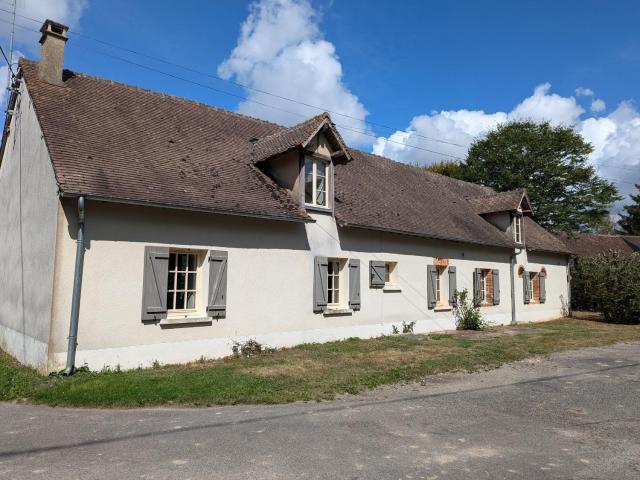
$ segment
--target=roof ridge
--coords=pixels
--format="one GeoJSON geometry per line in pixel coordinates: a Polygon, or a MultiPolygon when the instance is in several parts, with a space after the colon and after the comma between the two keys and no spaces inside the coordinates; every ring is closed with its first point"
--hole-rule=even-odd
{"type": "MultiPolygon", "coordinates": [[[[283,125],[279,124],[255,117],[225,109],[189,98],[169,94],[122,82],[80,72],[65,68],[64,71],[75,76],[119,86],[131,90],[141,92],[147,94],[168,98],[181,102],[192,104],[235,116],[242,118],[247,119],[283,129],[290,128],[283,125]]],[[[37,65],[37,61],[28,59],[25,57],[21,57],[18,63],[29,63],[37,65]]]]}
{"type": "MultiPolygon", "coordinates": [[[[259,142],[265,141],[273,137],[284,134],[288,132],[305,124],[308,124],[321,117],[328,117],[327,111],[320,114],[298,123],[288,127],[286,126],[282,126],[281,125],[282,129],[269,134],[258,139],[259,142]]],[[[251,116],[247,118],[252,118],[251,116]]]]}

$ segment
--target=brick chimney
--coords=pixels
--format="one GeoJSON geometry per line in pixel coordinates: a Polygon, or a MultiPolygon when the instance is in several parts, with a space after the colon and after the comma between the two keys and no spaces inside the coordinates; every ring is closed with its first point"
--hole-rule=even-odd
{"type": "Polygon", "coordinates": [[[68,27],[48,19],[43,24],[40,30],[42,35],[39,41],[41,45],[41,54],[38,69],[38,75],[39,79],[47,83],[55,85],[62,86],[63,84],[62,76],[64,60],[64,51],[65,45],[68,39],[67,35],[68,27]]]}

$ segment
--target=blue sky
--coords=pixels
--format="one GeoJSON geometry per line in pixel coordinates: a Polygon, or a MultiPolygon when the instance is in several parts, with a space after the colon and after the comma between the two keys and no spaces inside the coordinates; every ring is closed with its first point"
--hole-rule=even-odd
{"type": "MultiPolygon", "coordinates": [[[[46,16],[71,24],[65,62],[68,68],[188,98],[291,125],[319,111],[255,91],[264,90],[347,115],[332,115],[351,143],[401,161],[429,163],[445,158],[464,157],[467,145],[500,122],[515,118],[545,119],[571,125],[597,147],[591,159],[602,175],[615,181],[624,194],[640,179],[640,44],[640,1],[496,1],[492,2],[372,1],[261,0],[257,3],[235,0],[183,1],[18,0],[18,14],[40,20],[46,16]],[[91,41],[87,35],[253,87],[251,90],[91,41]],[[114,59],[114,55],[247,98],[249,102],[172,78],[114,59]],[[266,108],[250,101],[269,104],[266,108]]],[[[16,48],[27,57],[38,58],[38,34],[18,27],[16,48]]],[[[18,16],[18,24],[37,30],[38,23],[18,16]]],[[[0,25],[3,47],[8,48],[7,23],[0,25]]],[[[11,10],[11,0],[0,0],[0,8],[11,10]]],[[[7,21],[10,15],[0,10],[0,19],[7,21]]]]}

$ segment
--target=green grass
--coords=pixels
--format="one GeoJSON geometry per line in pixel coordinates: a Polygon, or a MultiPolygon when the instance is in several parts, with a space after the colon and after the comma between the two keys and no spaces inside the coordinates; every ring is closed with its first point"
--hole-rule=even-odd
{"type": "MultiPolygon", "coordinates": [[[[507,328],[512,334],[500,336],[478,335],[461,336],[446,334],[389,336],[366,340],[356,339],[320,344],[307,344],[265,355],[248,358],[236,358],[119,372],[79,373],[70,378],[41,376],[33,370],[19,365],[4,353],[0,352],[0,400],[15,400],[59,406],[109,407],[129,407],[172,404],[199,406],[217,404],[282,403],[303,400],[317,400],[330,399],[341,393],[354,393],[387,384],[415,381],[426,375],[455,371],[472,371],[497,367],[505,363],[563,350],[640,340],[640,326],[613,325],[597,322],[565,319],[551,322],[525,325],[507,328]]],[[[491,333],[505,331],[504,327],[491,328],[491,333]]]]}

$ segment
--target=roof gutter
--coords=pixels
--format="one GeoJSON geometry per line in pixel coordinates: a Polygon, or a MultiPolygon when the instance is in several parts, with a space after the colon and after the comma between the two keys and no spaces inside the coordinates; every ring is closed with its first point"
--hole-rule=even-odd
{"type": "Polygon", "coordinates": [[[174,205],[160,202],[135,200],[131,199],[78,193],[72,192],[65,192],[60,190],[58,195],[62,198],[77,198],[81,196],[88,200],[129,205],[152,207],[207,213],[262,219],[306,223],[313,223],[316,221],[311,218],[303,218],[291,216],[262,214],[253,212],[218,209],[210,209],[198,207],[174,205]]]}
{"type": "Polygon", "coordinates": [[[516,314],[515,297],[515,271],[516,259],[517,255],[523,251],[523,247],[518,247],[512,254],[510,260],[510,283],[511,305],[511,324],[516,324],[517,322],[516,314]]]}
{"type": "Polygon", "coordinates": [[[382,227],[353,224],[341,221],[337,221],[340,227],[346,227],[363,229],[368,230],[381,231],[389,233],[393,233],[402,235],[438,240],[453,241],[467,244],[487,246],[499,248],[507,248],[509,249],[516,248],[516,244],[507,244],[501,245],[488,242],[477,241],[473,241],[451,237],[433,235],[414,233],[397,229],[388,228],[382,227]]]}

